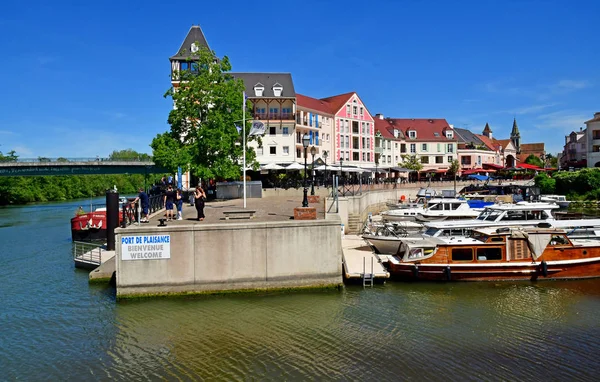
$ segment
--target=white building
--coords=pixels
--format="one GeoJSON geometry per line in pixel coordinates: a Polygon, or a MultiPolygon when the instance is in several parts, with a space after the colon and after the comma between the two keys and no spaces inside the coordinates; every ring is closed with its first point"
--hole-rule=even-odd
{"type": "Polygon", "coordinates": [[[587,140],[587,167],[600,167],[600,112],[594,113],[594,118],[585,122],[586,126],[587,140]]]}

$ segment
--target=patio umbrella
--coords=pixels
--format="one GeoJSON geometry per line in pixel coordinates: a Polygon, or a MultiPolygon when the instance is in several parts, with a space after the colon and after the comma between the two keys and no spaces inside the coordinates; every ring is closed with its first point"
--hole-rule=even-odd
{"type": "Polygon", "coordinates": [[[281,166],[274,163],[270,163],[261,167],[262,170],[281,170],[285,168],[281,166]]]}
{"type": "MultiPolygon", "coordinates": [[[[282,167],[283,169],[288,170],[304,170],[304,165],[301,164],[297,162],[292,162],[291,164],[285,167],[282,167]]],[[[309,168],[308,164],[307,166],[307,170],[309,168]]]]}

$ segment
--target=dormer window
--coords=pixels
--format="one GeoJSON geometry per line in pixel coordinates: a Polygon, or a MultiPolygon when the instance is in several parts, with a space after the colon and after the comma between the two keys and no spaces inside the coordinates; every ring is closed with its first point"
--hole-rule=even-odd
{"type": "Polygon", "coordinates": [[[283,89],[283,87],[281,84],[277,83],[275,83],[272,89],[275,97],[281,97],[283,89]]]}
{"type": "Polygon", "coordinates": [[[447,135],[445,136],[449,139],[452,139],[453,137],[453,131],[451,130],[447,130],[445,135],[447,135]]]}
{"type": "Polygon", "coordinates": [[[264,85],[260,83],[258,83],[254,86],[255,96],[258,97],[262,97],[263,95],[264,89],[264,85]]]}
{"type": "Polygon", "coordinates": [[[417,135],[416,131],[412,130],[409,130],[408,133],[409,138],[412,139],[416,139],[417,135]]]}
{"type": "Polygon", "coordinates": [[[393,132],[394,137],[397,138],[398,138],[399,134],[399,133],[398,129],[394,129],[393,132]]]}

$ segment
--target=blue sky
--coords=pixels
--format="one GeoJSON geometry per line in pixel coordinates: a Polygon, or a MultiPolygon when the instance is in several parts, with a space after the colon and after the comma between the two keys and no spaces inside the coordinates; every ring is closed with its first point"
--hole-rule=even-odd
{"type": "Polygon", "coordinates": [[[546,142],[549,153],[561,151],[565,134],[580,127],[600,109],[600,58],[598,21],[600,1],[460,1],[401,1],[342,2],[305,0],[301,2],[196,1],[173,3],[153,1],[90,2],[72,1],[5,3],[0,14],[0,72],[0,151],[16,150],[21,157],[56,156],[74,157],[105,156],[114,150],[130,148],[150,153],[151,138],[169,128],[166,121],[172,103],[162,96],[169,86],[169,57],[176,52],[192,24],[199,24],[216,54],[229,56],[235,71],[291,72],[297,92],[318,98],[356,90],[371,112],[399,118],[446,118],[450,123],[479,133],[488,121],[496,138],[507,138],[516,116],[523,142],[546,142]]]}

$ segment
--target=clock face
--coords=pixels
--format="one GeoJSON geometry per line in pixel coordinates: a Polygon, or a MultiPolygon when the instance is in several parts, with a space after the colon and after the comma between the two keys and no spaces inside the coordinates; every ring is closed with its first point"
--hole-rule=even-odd
{"type": "Polygon", "coordinates": [[[196,53],[199,49],[197,44],[196,43],[192,43],[191,46],[191,51],[192,53],[196,53]]]}

